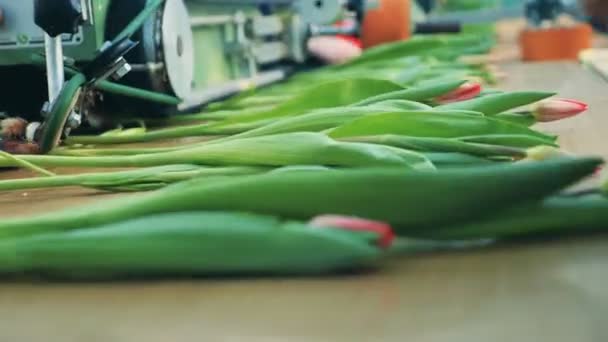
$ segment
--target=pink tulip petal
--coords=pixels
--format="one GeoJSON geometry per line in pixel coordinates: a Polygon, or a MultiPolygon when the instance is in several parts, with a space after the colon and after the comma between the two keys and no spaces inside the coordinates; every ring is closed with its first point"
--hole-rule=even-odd
{"type": "Polygon", "coordinates": [[[584,102],[572,99],[560,99],[563,101],[578,105],[579,106],[586,109],[588,108],[588,105],[585,103],[584,102]]]}
{"type": "Polygon", "coordinates": [[[600,166],[598,166],[594,173],[594,176],[601,176],[602,172],[603,174],[604,166],[602,165],[600,166]]]}
{"type": "Polygon", "coordinates": [[[333,64],[340,64],[357,57],[361,55],[362,49],[354,43],[339,37],[320,36],[309,39],[307,46],[310,53],[326,62],[333,64]]]}

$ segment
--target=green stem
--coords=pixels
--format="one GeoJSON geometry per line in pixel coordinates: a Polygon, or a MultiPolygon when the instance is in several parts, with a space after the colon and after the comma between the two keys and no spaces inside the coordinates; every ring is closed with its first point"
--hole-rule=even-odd
{"type": "MultiPolygon", "coordinates": [[[[23,159],[29,162],[44,166],[53,167],[100,167],[104,168],[108,167],[112,168],[127,167],[138,167],[153,166],[160,165],[157,163],[172,164],[165,158],[153,160],[139,158],[142,156],[124,156],[102,157],[77,157],[61,156],[39,155],[24,155],[23,159]]],[[[9,159],[2,159],[0,162],[0,167],[12,167],[17,166],[15,162],[9,159]]]]}
{"type": "Polygon", "coordinates": [[[498,156],[517,157],[522,158],[526,156],[525,150],[504,146],[470,143],[448,138],[425,138],[397,135],[381,135],[379,136],[347,137],[342,140],[363,142],[386,145],[413,150],[425,152],[446,152],[461,153],[484,157],[494,157],[498,156]]]}
{"type": "MultiPolygon", "coordinates": [[[[224,126],[209,124],[204,124],[169,128],[137,134],[124,135],[94,136],[72,136],[66,139],[66,144],[114,144],[137,143],[180,138],[200,136],[216,136],[236,134],[241,132],[246,129],[241,125],[224,126]]],[[[254,127],[251,124],[247,126],[254,127]]]]}
{"type": "Polygon", "coordinates": [[[498,145],[522,148],[529,148],[537,146],[552,146],[557,147],[557,143],[551,143],[546,139],[542,139],[535,136],[519,134],[490,134],[486,135],[470,136],[456,138],[459,140],[466,142],[493,145],[498,145]]]}
{"type": "Polygon", "coordinates": [[[72,186],[81,186],[109,190],[130,190],[139,187],[147,187],[146,190],[156,189],[164,185],[199,177],[246,175],[269,171],[269,168],[249,167],[224,167],[210,168],[186,165],[172,165],[160,167],[114,172],[92,173],[35,178],[0,180],[0,191],[5,191],[72,186]]]}
{"type": "Polygon", "coordinates": [[[0,156],[1,156],[8,159],[12,161],[18,166],[32,171],[40,174],[44,176],[55,176],[55,174],[49,171],[35,165],[29,162],[4,151],[0,150],[0,156]]]}
{"type": "Polygon", "coordinates": [[[463,153],[453,152],[423,152],[422,154],[432,162],[438,169],[471,167],[486,166],[491,166],[496,165],[499,161],[463,153]]]}
{"type": "Polygon", "coordinates": [[[423,85],[386,93],[367,98],[352,105],[353,106],[364,106],[389,100],[406,100],[419,102],[431,99],[445,94],[457,88],[467,81],[462,80],[457,80],[443,83],[431,83],[423,85]]]}
{"type": "Polygon", "coordinates": [[[162,122],[168,124],[177,124],[186,122],[199,121],[220,121],[233,118],[242,115],[254,113],[268,111],[274,107],[272,106],[257,108],[254,110],[232,110],[210,111],[206,111],[194,114],[176,115],[166,119],[162,119],[162,122]]]}
{"type": "Polygon", "coordinates": [[[60,156],[82,157],[87,156],[112,156],[146,154],[168,152],[182,149],[192,147],[187,145],[185,146],[181,145],[177,147],[155,148],[112,148],[106,149],[98,148],[100,149],[78,148],[60,148],[52,151],[51,155],[60,156]]]}
{"type": "Polygon", "coordinates": [[[570,197],[564,196],[553,197],[539,204],[526,205],[513,209],[499,212],[486,219],[462,225],[448,226],[433,232],[431,237],[445,239],[509,238],[542,235],[552,235],[568,233],[574,234],[600,230],[605,231],[608,226],[608,199],[596,194],[570,197]]]}

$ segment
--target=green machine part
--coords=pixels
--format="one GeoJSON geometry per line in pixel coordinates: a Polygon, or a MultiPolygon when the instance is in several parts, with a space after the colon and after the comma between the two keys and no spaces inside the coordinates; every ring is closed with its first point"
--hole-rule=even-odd
{"type": "Polygon", "coordinates": [[[237,33],[235,27],[229,23],[232,15],[238,11],[252,15],[257,12],[257,8],[248,8],[229,6],[210,5],[195,1],[187,1],[186,4],[191,18],[217,18],[215,26],[210,19],[210,25],[194,25],[193,29],[194,53],[195,59],[194,88],[200,88],[219,85],[229,80],[250,76],[250,71],[246,61],[233,55],[229,57],[230,42],[236,40],[237,33]],[[226,20],[222,24],[221,19],[226,20]]]}
{"type": "MultiPolygon", "coordinates": [[[[88,98],[103,98],[103,103],[92,101],[88,113],[81,114],[101,117],[130,114],[148,116],[165,115],[194,108],[198,105],[207,103],[252,87],[274,82],[284,78],[289,67],[306,62],[305,42],[311,26],[330,24],[345,10],[343,0],[325,0],[321,2],[306,0],[286,0],[264,1],[273,4],[273,15],[260,16],[259,0],[165,0],[160,9],[154,12],[132,38],[140,44],[125,57],[133,70],[116,84],[105,82],[94,89],[105,96],[88,98]],[[129,86],[168,96],[154,96],[120,86],[129,86]],[[182,103],[177,107],[171,97],[181,99],[182,103]]],[[[33,1],[0,0],[0,10],[3,18],[0,22],[0,77],[18,80],[11,85],[13,91],[0,96],[0,110],[19,115],[22,111],[20,104],[31,106],[23,110],[38,113],[45,96],[44,70],[41,66],[40,57],[44,52],[44,38],[42,30],[33,22],[33,1]],[[19,97],[24,93],[28,95],[29,101],[24,101],[19,97]],[[17,101],[16,105],[3,108],[12,101],[17,101]]],[[[82,0],[83,10],[87,15],[77,35],[62,35],[65,59],[78,68],[93,60],[105,43],[121,32],[152,0],[82,0]]]]}
{"type": "Polygon", "coordinates": [[[328,0],[313,2],[306,0],[278,0],[261,2],[257,0],[82,0],[78,2],[48,3],[16,2],[0,1],[0,76],[16,82],[0,93],[0,109],[9,102],[25,112],[19,103],[29,104],[31,113],[42,107],[42,122],[34,121],[28,125],[27,139],[38,143],[43,154],[49,151],[73,129],[79,127],[83,116],[94,127],[99,128],[127,120],[130,115],[141,118],[170,114],[194,109],[211,102],[252,88],[285,79],[288,67],[308,61],[305,49],[307,39],[316,32],[340,34],[331,24],[348,10],[352,11],[351,3],[340,0],[328,0]],[[41,79],[45,79],[44,65],[48,74],[49,96],[45,99],[43,94],[47,92],[41,79]],[[62,81],[64,72],[71,77],[67,82],[62,81]],[[78,20],[74,29],[65,24],[78,20]],[[107,81],[111,76],[121,83],[107,81]],[[49,53],[49,59],[45,62],[44,52],[49,53]],[[60,5],[54,8],[47,5],[60,5]]]}
{"type": "MultiPolygon", "coordinates": [[[[0,0],[0,9],[4,18],[0,26],[0,66],[31,64],[31,54],[44,54],[44,41],[43,32],[34,22],[34,1],[0,0]]],[[[105,25],[111,0],[93,0],[87,8],[90,18],[76,35],[63,35],[65,55],[78,61],[89,61],[93,59],[99,47],[104,43],[105,33],[105,25]]]]}
{"type": "MultiPolygon", "coordinates": [[[[34,23],[34,1],[0,0],[0,78],[4,81],[0,86],[0,111],[13,116],[19,116],[29,120],[34,120],[39,118],[42,105],[48,98],[44,62],[40,64],[32,60],[33,56],[43,57],[45,49],[44,32],[34,23]]],[[[96,55],[105,38],[105,26],[110,0],[101,0],[91,1],[87,0],[82,3],[86,5],[87,20],[74,35],[62,35],[64,54],[75,62],[84,63],[91,61],[96,55]]]]}
{"type": "MultiPolygon", "coordinates": [[[[121,99],[119,107],[131,112],[143,112],[150,116],[157,112],[171,112],[187,110],[223,97],[237,93],[257,84],[279,80],[285,74],[277,70],[270,73],[263,69],[263,64],[279,61],[283,63],[304,62],[303,58],[295,60],[289,42],[294,41],[289,34],[294,8],[290,2],[277,7],[278,13],[261,21],[257,1],[240,1],[166,0],[164,7],[149,19],[134,37],[140,43],[135,52],[127,56],[127,60],[133,67],[133,71],[123,79],[125,84],[175,96],[182,99],[183,103],[176,107],[172,105],[163,106],[147,101],[134,101],[130,99],[121,99]],[[256,30],[274,34],[275,44],[255,40],[256,30]]],[[[122,29],[146,4],[146,0],[132,0],[128,2],[114,1],[109,7],[106,33],[112,33],[122,29]]]]}

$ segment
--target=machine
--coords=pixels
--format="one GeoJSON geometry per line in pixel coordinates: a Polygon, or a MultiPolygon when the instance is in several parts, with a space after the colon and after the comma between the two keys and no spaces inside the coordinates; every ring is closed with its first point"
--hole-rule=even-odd
{"type": "Polygon", "coordinates": [[[41,153],[49,152],[71,130],[84,125],[102,128],[119,116],[133,115],[155,117],[194,110],[206,104],[248,89],[280,81],[310,60],[306,50],[306,41],[314,35],[354,34],[359,27],[339,27],[332,25],[339,18],[351,17],[360,23],[368,10],[378,7],[378,1],[368,0],[42,0],[28,1],[0,0],[0,110],[10,116],[18,116],[27,119],[26,139],[37,144],[41,153]]]}

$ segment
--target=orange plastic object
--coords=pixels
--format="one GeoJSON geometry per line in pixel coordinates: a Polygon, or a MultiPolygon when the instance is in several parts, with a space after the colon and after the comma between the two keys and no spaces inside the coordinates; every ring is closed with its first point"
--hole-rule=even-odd
{"type": "Polygon", "coordinates": [[[361,38],[364,49],[385,43],[408,39],[411,34],[411,13],[410,0],[381,0],[378,8],[367,12],[363,21],[361,33],[361,38]]]}
{"type": "Polygon", "coordinates": [[[525,61],[573,60],[577,60],[580,52],[591,47],[593,31],[590,25],[586,24],[579,24],[575,26],[564,28],[554,28],[534,30],[527,30],[523,31],[520,37],[520,43],[522,52],[522,56],[525,61]]]}

